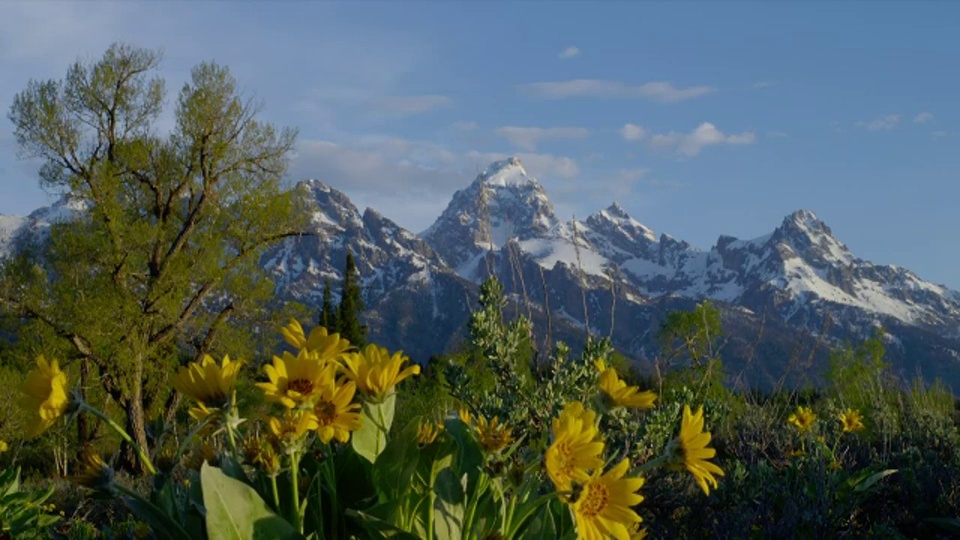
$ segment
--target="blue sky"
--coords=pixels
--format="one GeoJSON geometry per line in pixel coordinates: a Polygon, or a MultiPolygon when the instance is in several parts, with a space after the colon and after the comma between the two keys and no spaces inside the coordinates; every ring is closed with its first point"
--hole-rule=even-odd
{"type": "MultiPolygon", "coordinates": [[[[906,266],[925,278],[960,290],[960,211],[960,71],[959,2],[655,3],[437,2],[271,3],[4,3],[0,4],[0,107],[6,109],[29,79],[61,78],[73,60],[98,58],[113,40],[163,50],[168,99],[173,97],[196,63],[211,59],[230,66],[247,94],[263,102],[263,118],[300,129],[299,146],[290,166],[290,180],[315,176],[345,192],[362,208],[370,205],[414,232],[426,228],[444,208],[453,192],[464,187],[489,161],[516,154],[545,187],[561,218],[585,217],[616,200],[641,222],[708,250],[722,233],[749,239],[769,232],[798,207],[814,210],[857,255],[873,262],[906,266]]],[[[0,214],[24,214],[52,200],[37,186],[36,163],[17,159],[9,121],[0,126],[0,214]]]]}

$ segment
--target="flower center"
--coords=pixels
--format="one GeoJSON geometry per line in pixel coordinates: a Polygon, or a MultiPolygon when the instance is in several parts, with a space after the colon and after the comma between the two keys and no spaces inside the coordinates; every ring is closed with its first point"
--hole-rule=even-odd
{"type": "Polygon", "coordinates": [[[337,414],[337,408],[334,403],[327,401],[319,401],[314,408],[314,412],[318,420],[318,423],[322,425],[327,425],[336,420],[337,414]]]}
{"type": "Polygon", "coordinates": [[[288,382],[287,387],[289,391],[293,391],[298,393],[301,395],[309,395],[313,391],[314,387],[313,382],[307,379],[299,378],[288,382]]]}
{"type": "Polygon", "coordinates": [[[578,502],[578,512],[582,515],[592,517],[598,515],[606,508],[609,496],[606,486],[596,482],[594,482],[587,485],[584,492],[578,502]]]}

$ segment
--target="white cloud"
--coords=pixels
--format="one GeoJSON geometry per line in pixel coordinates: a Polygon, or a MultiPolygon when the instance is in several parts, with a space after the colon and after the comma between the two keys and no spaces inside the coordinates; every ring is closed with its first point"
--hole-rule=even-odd
{"type": "Polygon", "coordinates": [[[581,52],[579,48],[574,46],[568,46],[559,53],[558,54],[558,58],[563,59],[569,59],[580,56],[581,52]]]}
{"type": "Polygon", "coordinates": [[[359,208],[370,206],[409,230],[420,231],[429,226],[448,204],[453,192],[468,185],[478,172],[491,163],[512,156],[519,157],[531,175],[554,184],[576,179],[581,174],[577,162],[569,157],[539,153],[512,154],[472,151],[458,154],[436,143],[392,137],[368,136],[345,142],[322,140],[306,140],[299,143],[290,165],[289,180],[294,182],[309,178],[316,178],[346,193],[359,208]]]}
{"type": "Polygon", "coordinates": [[[674,131],[663,134],[654,134],[647,139],[647,145],[654,149],[665,151],[674,152],[682,156],[691,157],[698,155],[704,147],[718,145],[746,145],[755,144],[757,140],[756,136],[752,131],[747,131],[737,134],[726,134],[722,132],[712,123],[704,122],[688,134],[674,131]]]}
{"type": "Polygon", "coordinates": [[[914,116],[913,121],[915,123],[922,124],[927,123],[933,120],[934,118],[933,114],[929,112],[922,112],[914,116]]]}
{"type": "Polygon", "coordinates": [[[582,139],[587,137],[591,134],[588,129],[580,127],[554,127],[550,128],[530,127],[506,126],[495,129],[495,133],[506,139],[516,146],[524,150],[533,151],[541,140],[556,139],[582,139]]]}
{"type": "Polygon", "coordinates": [[[452,106],[453,102],[452,98],[442,95],[421,95],[417,96],[386,96],[373,99],[369,104],[376,110],[392,114],[407,116],[431,111],[444,108],[448,108],[452,106]]]}
{"type": "Polygon", "coordinates": [[[888,131],[892,130],[899,125],[901,119],[900,115],[895,114],[891,114],[868,121],[859,121],[855,122],[855,126],[871,131],[888,131]]]}
{"type": "Polygon", "coordinates": [[[766,88],[778,85],[780,83],[777,81],[758,81],[753,84],[752,87],[758,89],[766,88]]]}
{"type": "Polygon", "coordinates": [[[643,139],[646,137],[647,133],[646,129],[638,125],[630,123],[626,123],[621,130],[622,138],[628,141],[638,141],[643,139]]]}
{"type": "Polygon", "coordinates": [[[553,178],[568,179],[576,178],[580,173],[579,166],[574,159],[564,156],[540,153],[528,153],[510,154],[490,152],[469,151],[466,156],[472,166],[482,169],[492,162],[502,160],[514,156],[520,158],[526,171],[538,179],[549,179],[553,178]]]}
{"type": "Polygon", "coordinates": [[[619,81],[592,79],[578,79],[574,80],[551,82],[539,82],[520,85],[520,91],[532,96],[547,99],[561,99],[587,97],[604,98],[646,99],[666,103],[677,102],[702,96],[716,90],[709,86],[699,86],[684,88],[676,88],[672,83],[663,81],[651,82],[638,86],[630,86],[619,81]]]}
{"type": "Polygon", "coordinates": [[[938,140],[949,136],[948,132],[944,130],[939,130],[931,132],[931,138],[934,140],[938,140]]]}

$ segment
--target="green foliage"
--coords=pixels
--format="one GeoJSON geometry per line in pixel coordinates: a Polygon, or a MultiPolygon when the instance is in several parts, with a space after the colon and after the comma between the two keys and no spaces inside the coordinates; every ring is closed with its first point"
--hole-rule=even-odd
{"type": "Polygon", "coordinates": [[[344,277],[341,289],[341,298],[336,317],[337,331],[354,346],[361,348],[365,345],[367,328],[360,321],[360,314],[365,308],[358,279],[359,274],[357,270],[352,252],[347,253],[344,273],[344,277]]]}
{"type": "Polygon", "coordinates": [[[388,395],[382,402],[375,402],[367,401],[362,404],[362,425],[360,429],[353,433],[352,442],[353,449],[361,456],[370,462],[374,464],[387,445],[387,438],[395,415],[396,393],[388,395]]]}
{"type": "Polygon", "coordinates": [[[242,482],[226,475],[220,469],[204,464],[201,469],[200,474],[203,492],[204,507],[206,511],[206,527],[209,540],[246,540],[291,539],[299,537],[291,525],[270,510],[254,489],[242,482]]]}
{"type": "Polygon", "coordinates": [[[0,475],[0,536],[21,539],[41,539],[50,537],[50,528],[59,521],[60,517],[51,513],[52,507],[45,504],[55,490],[51,487],[42,492],[25,492],[20,487],[20,468],[7,468],[0,475]]]}
{"type": "Polygon", "coordinates": [[[337,315],[332,301],[330,281],[329,279],[324,281],[324,286],[322,296],[322,304],[321,311],[318,322],[320,326],[328,329],[328,331],[333,332],[337,330],[337,315]]]}
{"type": "Polygon", "coordinates": [[[32,81],[15,97],[9,113],[22,154],[42,160],[41,183],[87,208],[71,222],[52,224],[46,239],[3,263],[0,308],[9,313],[24,350],[47,349],[46,340],[57,338],[68,359],[77,359],[92,370],[87,386],[97,383],[123,409],[128,429],[142,446],[147,446],[146,417],[163,412],[169,387],[165,382],[173,366],[206,353],[227,349],[241,356],[272,289],[256,262],[268,244],[302,229],[291,193],[281,191],[280,182],[296,133],[256,120],[257,108],[242,95],[229,69],[211,62],[197,65],[175,99],[174,125],[168,136],[158,136],[156,126],[164,105],[164,81],[155,74],[160,61],[159,52],[113,44],[97,62],[73,64],[62,80],[32,81]]]}

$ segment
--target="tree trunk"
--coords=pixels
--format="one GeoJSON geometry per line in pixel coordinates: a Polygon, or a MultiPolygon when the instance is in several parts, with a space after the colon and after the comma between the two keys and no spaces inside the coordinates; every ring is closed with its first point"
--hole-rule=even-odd
{"type": "MultiPolygon", "coordinates": [[[[146,431],[146,425],[143,401],[143,364],[142,355],[138,354],[130,384],[131,395],[125,398],[124,409],[126,416],[125,430],[142,450],[149,454],[149,448],[146,431]]],[[[123,467],[134,474],[145,474],[147,470],[144,463],[140,462],[135,450],[130,444],[124,444],[122,448],[123,467]]]]}

